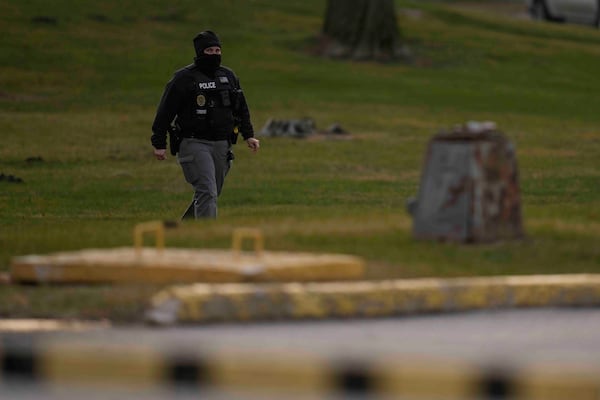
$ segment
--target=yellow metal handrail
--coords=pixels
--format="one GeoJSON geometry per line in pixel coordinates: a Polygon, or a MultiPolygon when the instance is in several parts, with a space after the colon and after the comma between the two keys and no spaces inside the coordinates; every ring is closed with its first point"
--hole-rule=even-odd
{"type": "Polygon", "coordinates": [[[261,257],[264,251],[264,239],[261,230],[254,228],[238,228],[233,230],[232,245],[232,251],[234,255],[234,258],[239,259],[241,253],[242,243],[244,238],[249,238],[254,240],[254,249],[256,256],[261,257]]]}
{"type": "Polygon", "coordinates": [[[162,253],[165,247],[165,229],[163,221],[149,221],[151,222],[140,223],[134,227],[134,245],[136,253],[140,256],[143,246],[143,239],[145,233],[154,233],[155,239],[155,244],[158,251],[162,253]]]}
{"type": "MultiPolygon", "coordinates": [[[[144,243],[144,235],[147,233],[153,233],[154,235],[156,248],[159,253],[163,253],[165,246],[165,227],[163,221],[150,221],[135,225],[133,233],[134,238],[134,246],[137,256],[141,255],[144,243]]],[[[242,250],[242,246],[244,239],[252,239],[256,257],[261,257],[264,252],[264,238],[261,230],[254,228],[237,228],[233,230],[232,239],[232,251],[235,259],[239,259],[242,250]]]]}

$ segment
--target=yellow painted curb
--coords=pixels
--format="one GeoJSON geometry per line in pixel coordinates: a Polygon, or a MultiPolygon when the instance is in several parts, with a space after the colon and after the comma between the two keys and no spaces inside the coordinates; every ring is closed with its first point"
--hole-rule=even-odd
{"type": "Polygon", "coordinates": [[[24,319],[11,318],[7,319],[0,319],[0,334],[7,333],[20,333],[39,332],[62,331],[74,331],[79,332],[96,329],[102,329],[107,328],[111,325],[109,321],[82,321],[76,320],[70,321],[66,321],[51,319],[24,319]]]}
{"type": "Polygon", "coordinates": [[[548,275],[475,278],[396,280],[384,281],[262,284],[202,284],[174,286],[161,291],[153,297],[146,317],[149,322],[163,324],[220,321],[238,321],[284,319],[369,317],[510,307],[563,306],[600,306],[600,275],[588,274],[573,275],[548,275]]]}
{"type": "Polygon", "coordinates": [[[513,365],[480,365],[472,362],[441,358],[424,358],[389,355],[376,357],[367,355],[348,357],[318,353],[286,351],[253,351],[249,349],[231,349],[215,351],[199,348],[182,350],[169,349],[135,343],[116,343],[94,340],[55,338],[15,345],[4,339],[0,343],[0,385],[41,383],[45,389],[76,387],[93,390],[112,389],[125,389],[133,395],[136,391],[155,390],[167,391],[186,389],[188,393],[204,394],[208,390],[226,390],[245,394],[284,396],[288,394],[307,396],[366,396],[370,398],[457,399],[509,398],[515,400],[598,400],[600,392],[600,367],[596,365],[555,365],[541,364],[513,365]]]}

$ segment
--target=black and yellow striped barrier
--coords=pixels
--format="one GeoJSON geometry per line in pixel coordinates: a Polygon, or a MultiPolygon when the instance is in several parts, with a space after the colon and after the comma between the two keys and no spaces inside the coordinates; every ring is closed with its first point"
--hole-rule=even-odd
{"type": "Polygon", "coordinates": [[[384,398],[435,399],[600,400],[600,368],[591,366],[507,365],[479,365],[471,362],[442,359],[424,359],[400,357],[391,354],[383,358],[355,357],[347,359],[311,353],[234,351],[205,352],[195,349],[184,353],[163,351],[147,346],[91,342],[53,341],[21,343],[15,344],[5,338],[0,345],[0,385],[39,383],[49,390],[55,387],[89,388],[95,391],[105,389],[127,389],[133,396],[137,391],[183,389],[200,394],[207,390],[222,390],[244,393],[278,395],[293,394],[315,398],[348,397],[352,395],[362,395],[375,399],[384,398]]]}
{"type": "Polygon", "coordinates": [[[440,279],[307,283],[259,284],[201,284],[174,286],[161,291],[153,297],[147,316],[149,322],[161,324],[221,321],[273,320],[280,319],[309,319],[388,316],[421,313],[446,312],[481,309],[517,307],[576,306],[600,306],[600,275],[581,274],[575,275],[509,276],[503,277],[440,279]]]}

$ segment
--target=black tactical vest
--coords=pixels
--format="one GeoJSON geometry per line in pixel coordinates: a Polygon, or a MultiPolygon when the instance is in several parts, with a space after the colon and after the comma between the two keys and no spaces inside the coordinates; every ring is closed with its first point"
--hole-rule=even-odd
{"type": "Polygon", "coordinates": [[[235,93],[234,81],[232,82],[233,77],[226,73],[226,69],[220,68],[215,72],[214,78],[208,77],[196,68],[188,68],[194,79],[194,84],[192,104],[189,109],[190,115],[188,116],[192,132],[184,132],[184,135],[210,140],[221,140],[228,139],[234,128],[233,106],[235,93]]]}

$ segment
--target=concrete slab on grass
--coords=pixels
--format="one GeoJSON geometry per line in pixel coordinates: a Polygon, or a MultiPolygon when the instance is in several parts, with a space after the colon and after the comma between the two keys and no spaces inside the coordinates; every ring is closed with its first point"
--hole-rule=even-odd
{"type": "Polygon", "coordinates": [[[364,271],[364,262],[361,258],[349,255],[279,252],[263,251],[259,253],[253,252],[237,252],[229,250],[181,249],[170,248],[166,249],[124,247],[112,249],[87,249],[79,251],[57,253],[46,255],[32,255],[13,258],[11,262],[11,279],[13,283],[145,283],[240,282],[322,281],[329,280],[349,280],[362,278],[364,271]]]}

